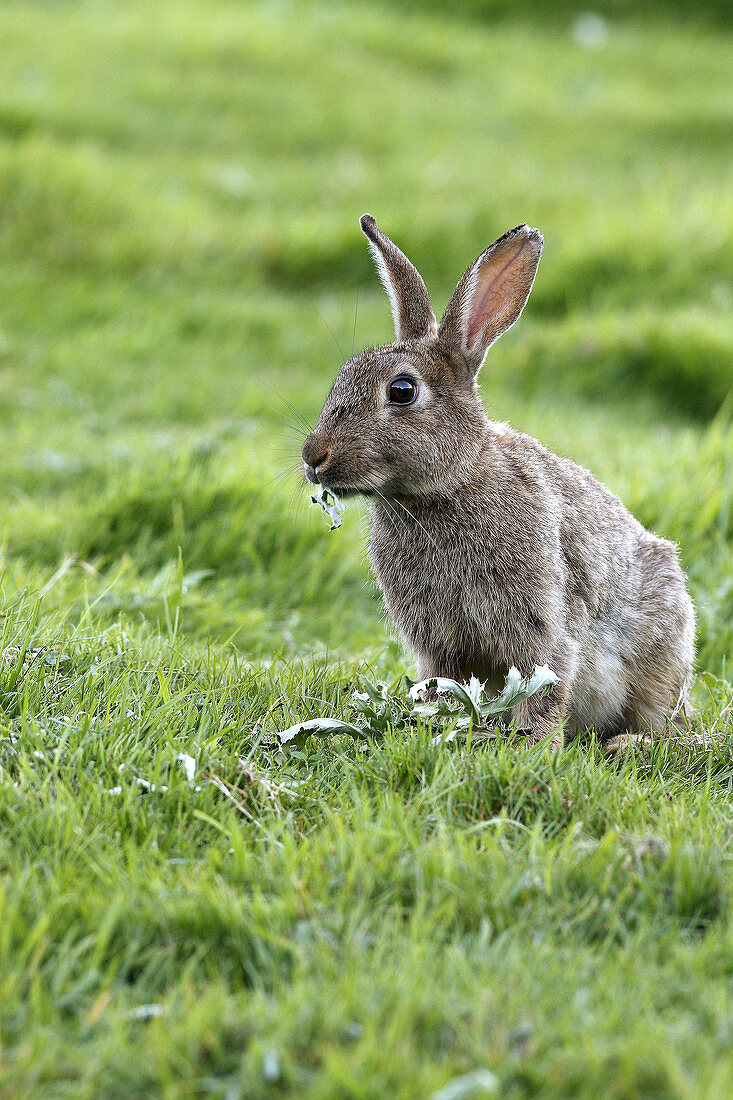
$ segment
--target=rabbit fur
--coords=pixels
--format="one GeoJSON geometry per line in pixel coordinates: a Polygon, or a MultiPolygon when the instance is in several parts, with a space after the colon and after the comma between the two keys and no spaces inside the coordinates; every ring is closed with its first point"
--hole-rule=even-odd
{"type": "Polygon", "coordinates": [[[522,224],[498,239],[468,266],[438,326],[422,277],[403,254],[366,214],[360,221],[391,303],[397,341],[360,352],[344,364],[302,453],[306,478],[344,496],[360,492],[371,499],[370,559],[390,617],[416,656],[419,677],[448,676],[465,682],[472,675],[498,689],[512,664],[528,677],[537,665],[548,664],[560,680],[550,694],[532,698],[518,708],[514,719],[532,741],[547,737],[558,746],[564,733],[593,728],[617,745],[636,734],[659,734],[690,719],[689,688],[694,652],[694,611],[674,545],[648,532],[588,470],[552,453],[537,441],[487,417],[476,379],[489,346],[518,319],[530,294],[544,242],[538,231],[522,224]]]}

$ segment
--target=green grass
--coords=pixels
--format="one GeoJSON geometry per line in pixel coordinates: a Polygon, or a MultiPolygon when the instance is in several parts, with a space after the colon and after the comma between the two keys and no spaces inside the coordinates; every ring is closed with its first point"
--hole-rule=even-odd
{"type": "Polygon", "coordinates": [[[733,230],[730,116],[731,31],[723,3],[698,13],[668,4],[659,23],[626,0],[602,4],[610,33],[598,50],[583,49],[570,32],[577,6],[548,5],[547,21],[516,19],[506,2],[438,9],[349,3],[5,1],[0,24],[0,474],[3,483],[0,662],[0,1096],[429,1097],[452,1079],[485,1067],[502,1097],[721,1097],[733,1092],[731,985],[733,970],[733,691],[728,657],[733,649],[733,230]],[[323,713],[354,718],[352,695],[362,675],[396,684],[412,665],[388,632],[365,560],[366,511],[350,503],[341,530],[331,535],[297,481],[298,435],[283,417],[316,416],[344,351],[390,338],[389,311],[356,223],[365,208],[411,253],[441,309],[467,262],[495,236],[523,219],[543,228],[546,253],[526,316],[491,352],[482,380],[489,411],[591,467],[648,526],[678,542],[699,613],[698,721],[714,748],[661,745],[609,762],[589,734],[553,760],[542,746],[433,744],[430,728],[362,744],[336,738],[277,753],[266,733],[323,713]],[[189,782],[178,755],[197,763],[189,782]]]}

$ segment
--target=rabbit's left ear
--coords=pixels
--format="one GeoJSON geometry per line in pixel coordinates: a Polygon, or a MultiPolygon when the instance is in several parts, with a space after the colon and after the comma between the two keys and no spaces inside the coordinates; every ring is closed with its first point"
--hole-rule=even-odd
{"type": "Polygon", "coordinates": [[[371,214],[364,214],[360,219],[360,226],[366,237],[380,277],[390,300],[397,341],[437,335],[437,324],[426,287],[418,271],[401,251],[379,228],[371,214]]]}
{"type": "Polygon", "coordinates": [[[438,331],[439,341],[452,358],[465,362],[472,374],[477,375],[489,347],[519,318],[529,296],[536,275],[544,239],[537,229],[521,225],[502,236],[485,250],[465,272],[447,306],[438,331]]]}

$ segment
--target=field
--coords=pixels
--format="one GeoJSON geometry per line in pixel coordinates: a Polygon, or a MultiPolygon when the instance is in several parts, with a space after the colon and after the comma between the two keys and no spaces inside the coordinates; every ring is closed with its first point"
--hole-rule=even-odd
{"type": "Polygon", "coordinates": [[[733,1094],[733,332],[732,31],[721,2],[700,19],[693,5],[653,5],[654,19],[626,0],[601,4],[607,22],[577,23],[569,4],[522,22],[509,3],[437,5],[212,0],[4,2],[0,27],[0,476],[2,483],[0,642],[0,1097],[295,1097],[718,1098],[733,1094]],[[481,381],[489,411],[593,469],[649,527],[678,542],[699,616],[697,723],[711,747],[662,744],[608,760],[590,733],[556,757],[500,739],[479,745],[435,743],[429,726],[363,741],[337,737],[278,752],[271,732],[320,714],[354,718],[353,694],[364,677],[396,687],[414,669],[384,620],[365,557],[366,506],[349,503],[342,528],[331,534],[299,482],[300,417],[313,421],[343,356],[391,336],[389,311],[356,221],[367,208],[417,263],[440,311],[467,263],[493,238],[522,220],[541,227],[547,242],[536,285],[523,319],[490,353],[481,381]]]}

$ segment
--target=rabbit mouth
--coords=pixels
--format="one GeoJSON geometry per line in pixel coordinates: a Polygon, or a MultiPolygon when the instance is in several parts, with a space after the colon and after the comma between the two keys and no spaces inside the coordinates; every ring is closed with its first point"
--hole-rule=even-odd
{"type": "Polygon", "coordinates": [[[340,485],[332,483],[328,483],[322,482],[323,488],[343,499],[344,498],[359,495],[372,495],[374,491],[371,487],[347,485],[340,485]]]}
{"type": "Polygon", "coordinates": [[[381,495],[379,486],[366,479],[358,478],[349,481],[345,479],[341,480],[325,477],[317,482],[325,489],[335,494],[342,499],[359,495],[369,497],[381,495]]]}

